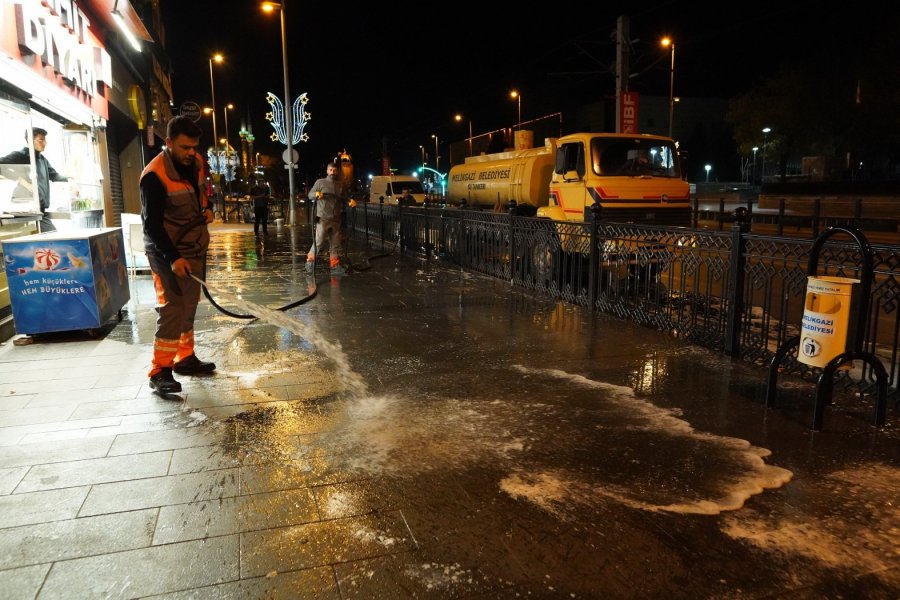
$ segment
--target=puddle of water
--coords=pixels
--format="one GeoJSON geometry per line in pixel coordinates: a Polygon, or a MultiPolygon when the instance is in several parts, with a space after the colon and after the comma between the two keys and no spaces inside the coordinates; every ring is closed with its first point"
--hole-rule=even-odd
{"type": "Polygon", "coordinates": [[[194,277],[220,300],[225,303],[239,307],[248,313],[271,324],[285,329],[302,337],[312,344],[335,364],[342,379],[353,395],[358,396],[364,396],[367,392],[367,387],[361,376],[352,369],[346,356],[339,343],[332,342],[326,339],[314,325],[301,322],[280,311],[271,309],[238,297],[216,286],[194,277]]]}

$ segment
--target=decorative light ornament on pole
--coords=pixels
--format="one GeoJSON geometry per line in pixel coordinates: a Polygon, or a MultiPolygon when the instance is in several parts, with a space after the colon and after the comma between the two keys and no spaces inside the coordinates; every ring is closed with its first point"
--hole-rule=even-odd
{"type": "Polygon", "coordinates": [[[762,152],[761,178],[761,183],[764,178],[766,174],[766,168],[767,146],[767,136],[771,131],[771,127],[765,127],[761,130],[764,135],[764,142],[762,152]]]}
{"type": "Polygon", "coordinates": [[[673,126],[674,104],[675,100],[674,95],[674,76],[675,54],[675,42],[669,37],[664,37],[661,41],[662,47],[671,47],[670,77],[669,98],[668,136],[673,138],[673,126]]]}
{"type": "MultiPolygon", "coordinates": [[[[277,9],[280,13],[280,20],[283,68],[284,102],[280,111],[274,101],[279,99],[269,92],[267,99],[275,114],[280,112],[279,119],[283,118],[283,129],[279,132],[279,126],[273,125],[278,133],[278,139],[287,145],[287,149],[283,155],[289,175],[289,208],[290,226],[295,225],[295,182],[294,167],[300,155],[294,150],[294,144],[309,139],[302,132],[305,122],[312,116],[305,113],[303,108],[308,100],[305,93],[300,96],[292,106],[290,100],[286,28],[285,22],[286,0],[278,2],[262,2],[262,10],[270,13],[277,9]],[[297,120],[298,115],[302,120],[297,120]]],[[[271,113],[266,117],[272,122],[271,113]]]]}
{"type": "Polygon", "coordinates": [[[414,177],[420,175],[424,177],[425,171],[429,171],[435,175],[438,179],[438,186],[441,191],[441,195],[444,196],[446,195],[446,189],[447,183],[446,181],[447,173],[442,173],[436,170],[426,166],[421,166],[417,171],[413,173],[414,177]]]}
{"type": "Polygon", "coordinates": [[[509,93],[511,98],[517,99],[518,110],[517,113],[517,122],[516,129],[519,129],[521,125],[521,94],[517,90],[513,90],[509,93]]]}
{"type": "MultiPolygon", "coordinates": [[[[468,139],[469,151],[469,156],[473,156],[473,145],[472,126],[472,122],[470,118],[468,122],[469,128],[469,135],[468,139]]],[[[457,113],[454,118],[457,122],[461,122],[463,120],[463,116],[457,113]]]]}
{"type": "MultiPolygon", "coordinates": [[[[214,141],[214,147],[210,149],[207,156],[209,168],[211,173],[216,175],[225,176],[227,171],[228,151],[226,145],[226,139],[224,137],[214,141]]],[[[214,110],[210,107],[204,107],[202,111],[204,115],[214,116],[214,110]]]]}

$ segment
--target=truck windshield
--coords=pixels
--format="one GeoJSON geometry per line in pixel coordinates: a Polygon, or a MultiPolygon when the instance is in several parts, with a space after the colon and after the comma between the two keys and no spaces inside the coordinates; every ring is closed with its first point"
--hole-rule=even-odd
{"type": "Polygon", "coordinates": [[[680,178],[680,171],[673,142],[637,138],[608,138],[596,137],[591,140],[591,163],[594,174],[602,176],[619,176],[623,175],[680,178]]]}

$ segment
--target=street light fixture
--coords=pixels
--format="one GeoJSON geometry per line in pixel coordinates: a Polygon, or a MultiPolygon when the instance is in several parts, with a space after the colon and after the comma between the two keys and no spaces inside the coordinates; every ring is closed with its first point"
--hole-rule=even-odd
{"type": "Polygon", "coordinates": [[[762,131],[764,135],[764,142],[762,152],[761,180],[762,181],[766,174],[766,167],[767,145],[767,136],[771,131],[771,127],[763,127],[762,131]]]}
{"type": "Polygon", "coordinates": [[[425,165],[425,150],[423,145],[419,145],[419,146],[421,153],[421,163],[424,168],[425,165]]]}
{"type": "Polygon", "coordinates": [[[706,164],[704,168],[705,168],[706,174],[706,181],[708,184],[709,180],[709,175],[712,168],[712,166],[710,164],[706,164]]]}
{"type": "MultiPolygon", "coordinates": [[[[473,143],[472,126],[472,122],[470,118],[468,122],[469,128],[469,135],[468,139],[469,151],[469,156],[473,156],[473,143]]],[[[463,120],[463,116],[460,114],[456,114],[454,118],[457,122],[461,122],[463,120]]]]}
{"type": "Polygon", "coordinates": [[[675,100],[674,95],[674,77],[675,55],[675,44],[673,39],[669,37],[664,37],[661,41],[662,47],[671,47],[670,78],[669,101],[668,137],[673,137],[673,124],[674,104],[675,100]]]}
{"type": "Polygon", "coordinates": [[[285,19],[286,0],[282,0],[278,2],[262,2],[262,11],[270,13],[277,9],[280,13],[280,20],[283,66],[284,101],[285,124],[287,143],[287,156],[290,160],[288,166],[289,188],[289,226],[295,226],[295,190],[293,133],[294,125],[292,121],[289,86],[288,61],[285,19]]]}
{"type": "Polygon", "coordinates": [[[511,98],[517,99],[518,110],[517,115],[517,124],[516,128],[519,129],[521,126],[521,94],[517,90],[513,90],[509,93],[511,98]]]}

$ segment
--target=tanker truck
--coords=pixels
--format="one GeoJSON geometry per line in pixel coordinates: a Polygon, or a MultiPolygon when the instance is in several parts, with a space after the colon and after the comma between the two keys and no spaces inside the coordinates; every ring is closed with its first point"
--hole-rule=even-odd
{"type": "Polygon", "coordinates": [[[684,176],[676,146],[671,138],[646,134],[576,133],[557,138],[546,138],[544,147],[467,157],[465,163],[452,167],[448,175],[448,196],[452,203],[465,200],[468,207],[506,209],[515,201],[516,213],[525,216],[536,216],[558,221],[585,221],[591,218],[591,207],[596,201],[601,207],[601,219],[610,221],[685,226],[690,224],[690,204],[689,185],[684,176]]]}
{"type": "MultiPolygon", "coordinates": [[[[562,223],[591,221],[594,203],[600,207],[599,218],[603,221],[671,226],[689,226],[691,218],[690,187],[685,178],[677,148],[672,138],[646,134],[576,133],[556,138],[547,138],[544,147],[474,156],[449,171],[448,195],[451,202],[464,202],[471,207],[507,210],[515,200],[515,214],[546,219],[548,233],[534,236],[527,257],[528,273],[547,284],[567,278],[575,265],[586,266],[590,246],[585,236],[576,234],[562,223]]],[[[605,243],[602,253],[606,264],[621,273],[615,276],[641,280],[644,285],[656,279],[658,256],[665,254],[665,247],[652,240],[621,237],[605,243]]]]}

